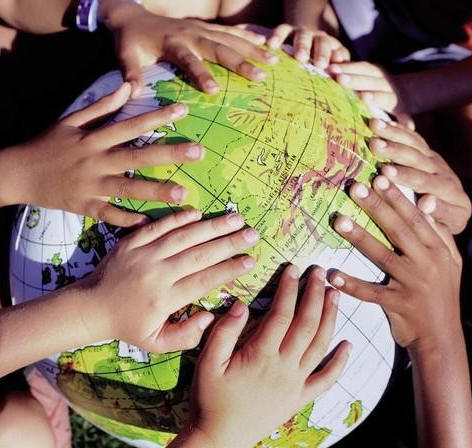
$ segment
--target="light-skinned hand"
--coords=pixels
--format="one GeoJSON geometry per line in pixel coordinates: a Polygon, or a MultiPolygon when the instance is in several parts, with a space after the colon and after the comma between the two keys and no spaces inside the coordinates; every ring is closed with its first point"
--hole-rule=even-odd
{"type": "Polygon", "coordinates": [[[131,85],[125,82],[118,90],[86,108],[70,115],[36,138],[24,144],[8,149],[16,159],[19,183],[15,183],[15,190],[10,192],[9,203],[27,203],[54,209],[59,209],[97,218],[114,225],[126,227],[142,223],[146,218],[142,215],[125,211],[108,204],[110,197],[130,198],[178,203],[185,199],[187,192],[184,187],[171,183],[165,183],[125,177],[125,171],[151,166],[200,161],[204,156],[204,148],[200,145],[189,143],[173,145],[150,145],[139,148],[127,147],[125,143],[136,138],[153,129],[184,117],[188,111],[187,105],[176,104],[100,128],[89,130],[89,125],[98,120],[102,120],[122,107],[130,97],[131,85]]]}
{"type": "Polygon", "coordinates": [[[198,312],[183,322],[173,323],[168,322],[169,316],[183,307],[204,296],[213,289],[251,271],[255,265],[255,260],[248,256],[232,258],[255,244],[260,236],[251,228],[242,229],[244,225],[243,218],[236,213],[200,222],[202,212],[191,210],[170,215],[140,228],[121,240],[100,264],[96,270],[85,279],[83,284],[85,299],[90,302],[82,307],[85,311],[83,318],[94,340],[121,339],[148,351],[163,353],[193,348],[198,344],[205,329],[213,319],[213,314],[205,311],[198,312]]]}
{"type": "Polygon", "coordinates": [[[311,61],[316,67],[324,70],[328,67],[330,63],[342,63],[350,60],[350,52],[343,46],[339,40],[323,31],[300,26],[296,26],[285,23],[276,27],[272,32],[267,41],[268,47],[276,49],[280,48],[289,38],[293,38],[294,58],[303,63],[311,61]]]}
{"type": "Polygon", "coordinates": [[[325,356],[335,327],[339,294],[332,289],[325,290],[325,271],[317,266],[311,273],[303,296],[296,310],[299,279],[299,270],[294,266],[289,266],[282,274],[280,284],[271,308],[252,335],[239,348],[235,347],[248,319],[248,307],[241,302],[236,302],[223,318],[215,325],[199,359],[192,388],[191,409],[192,417],[185,431],[173,442],[172,447],[203,446],[207,448],[251,448],[306,405],[332,386],[343,370],[349,356],[350,344],[345,341],[338,346],[332,357],[320,371],[313,372],[325,356]]]}
{"type": "Polygon", "coordinates": [[[423,212],[432,216],[440,226],[446,226],[451,233],[457,234],[463,231],[471,215],[471,202],[464,190],[458,177],[441,156],[432,150],[423,138],[417,133],[395,122],[386,122],[375,119],[370,121],[370,127],[377,136],[369,141],[372,152],[380,157],[390,159],[392,163],[383,166],[380,171],[393,182],[410,188],[419,195],[417,205],[423,212]]]}
{"type": "Polygon", "coordinates": [[[125,79],[133,84],[133,97],[138,96],[143,86],[142,68],[162,60],[173,63],[185,72],[194,82],[199,89],[209,94],[216,94],[219,89],[216,82],[203,62],[205,60],[218,64],[253,81],[261,81],[266,77],[266,73],[247,61],[251,59],[268,64],[277,63],[277,57],[257,45],[264,43],[264,39],[242,29],[234,27],[229,33],[227,28],[194,20],[168,18],[155,15],[147,11],[138,4],[119,4],[108,11],[104,22],[114,35],[118,58],[121,63],[125,79]]]}
{"type": "Polygon", "coordinates": [[[453,340],[461,334],[459,295],[461,268],[461,259],[451,235],[443,229],[433,228],[435,222],[408,200],[388,178],[381,175],[374,180],[372,189],[362,184],[354,184],[350,190],[350,196],[381,228],[395,247],[395,251],[385,246],[346,216],[337,217],[334,223],[334,229],[389,275],[387,284],[379,284],[363,281],[338,271],[333,272],[329,277],[330,283],[340,290],[361,300],[377,303],[383,307],[390,321],[392,333],[399,345],[413,351],[434,351],[436,346],[444,340],[453,340]]]}
{"type": "Polygon", "coordinates": [[[401,76],[392,75],[382,68],[380,66],[366,62],[350,62],[341,64],[333,64],[329,66],[328,72],[333,75],[334,79],[342,85],[357,92],[362,100],[368,105],[393,114],[397,117],[398,121],[414,130],[414,124],[410,114],[412,114],[412,109],[408,102],[408,97],[404,92],[404,88],[401,81],[401,76]]]}

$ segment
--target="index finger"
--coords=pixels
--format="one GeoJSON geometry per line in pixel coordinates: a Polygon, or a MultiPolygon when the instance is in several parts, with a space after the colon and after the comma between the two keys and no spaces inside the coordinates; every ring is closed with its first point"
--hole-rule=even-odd
{"type": "Polygon", "coordinates": [[[375,132],[377,136],[393,142],[412,147],[420,151],[424,155],[430,155],[432,152],[425,140],[417,133],[397,123],[384,121],[379,119],[371,119],[368,126],[375,132]]]}
{"type": "Polygon", "coordinates": [[[188,107],[184,104],[175,104],[155,111],[150,112],[100,128],[90,133],[90,138],[93,138],[94,145],[101,149],[108,148],[131,141],[139,137],[152,130],[154,130],[163,125],[168,124],[176,120],[184,117],[188,112],[188,107]]]}
{"type": "Polygon", "coordinates": [[[272,355],[279,352],[280,346],[292,322],[298,293],[298,288],[300,272],[296,266],[291,265],[286,268],[282,274],[277,292],[273,301],[270,309],[263,319],[255,334],[251,338],[249,342],[255,346],[259,352],[265,355],[272,355]]]}

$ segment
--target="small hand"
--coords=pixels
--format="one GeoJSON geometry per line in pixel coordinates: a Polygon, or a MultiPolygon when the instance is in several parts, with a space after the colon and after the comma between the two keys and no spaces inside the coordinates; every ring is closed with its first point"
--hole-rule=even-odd
{"type": "Polygon", "coordinates": [[[439,154],[431,150],[426,142],[419,134],[393,122],[389,123],[379,120],[371,120],[370,127],[378,137],[370,140],[370,149],[378,156],[390,159],[392,163],[382,167],[382,173],[393,182],[410,188],[420,195],[417,204],[423,212],[430,215],[442,226],[446,226],[451,233],[457,234],[463,231],[471,215],[471,201],[464,191],[459,178],[439,154]]]}
{"type": "Polygon", "coordinates": [[[163,353],[193,348],[198,344],[203,332],[213,319],[213,314],[203,311],[195,314],[187,320],[177,323],[169,323],[168,317],[181,308],[206,295],[213,289],[229,282],[251,271],[255,265],[254,258],[247,256],[232,258],[255,244],[259,238],[257,232],[252,229],[242,229],[244,222],[240,215],[234,214],[199,222],[202,214],[194,209],[174,214],[144,226],[122,240],[86,280],[91,303],[87,310],[94,309],[94,313],[87,313],[90,331],[97,340],[114,338],[124,340],[148,351],[163,353]],[[91,320],[91,316],[97,316],[96,321],[91,320]]]}
{"type": "Polygon", "coordinates": [[[223,27],[193,20],[167,18],[151,14],[138,5],[125,4],[117,7],[111,12],[105,22],[114,35],[118,56],[122,66],[125,79],[133,84],[133,97],[138,95],[143,86],[141,68],[159,61],[169,61],[178,66],[192,78],[198,88],[209,94],[215,94],[218,90],[218,86],[202,60],[206,60],[223,66],[251,80],[260,81],[266,77],[266,73],[246,60],[249,58],[264,63],[272,64],[277,62],[277,57],[254,44],[255,41],[264,42],[261,38],[254,37],[252,33],[235,27],[230,33],[223,27]]]}
{"type": "MultiPolygon", "coordinates": [[[[344,342],[336,349],[332,358],[320,371],[312,373],[325,356],[335,327],[338,293],[330,288],[325,294],[325,270],[318,268],[311,272],[303,297],[296,312],[299,272],[295,266],[289,266],[283,273],[272,307],[252,336],[240,348],[234,349],[248,318],[248,307],[241,302],[236,302],[226,315],[216,324],[199,359],[194,380],[191,406],[193,418],[188,425],[189,433],[179,436],[188,441],[188,436],[206,440],[204,447],[252,447],[295,414],[300,409],[332,386],[343,370],[349,355],[350,343],[344,342]]],[[[178,439],[172,446],[180,447],[178,439]]]]}
{"type": "Polygon", "coordinates": [[[329,67],[328,72],[332,74],[335,80],[344,86],[356,91],[364,102],[369,105],[381,110],[392,113],[397,117],[399,121],[410,126],[414,126],[410,116],[412,112],[407,100],[407,96],[403,92],[403,87],[401,81],[401,76],[397,76],[390,74],[379,66],[366,62],[351,62],[353,63],[333,64],[329,67]]]}
{"type": "Polygon", "coordinates": [[[22,177],[26,184],[25,191],[18,192],[18,203],[28,203],[72,212],[97,218],[117,226],[132,226],[144,221],[143,215],[130,213],[108,204],[109,197],[121,197],[177,203],[185,199],[187,192],[183,187],[170,183],[163,183],[124,177],[126,171],[143,167],[197,161],[203,159],[204,151],[201,146],[193,143],[173,145],[150,145],[139,149],[123,146],[128,142],[160,126],[184,117],[188,110],[184,104],[176,104],[97,129],[87,130],[89,126],[98,120],[103,120],[125,104],[131,92],[130,83],[125,83],[115,92],[92,105],[65,118],[43,134],[25,144],[15,148],[18,152],[17,157],[22,158],[26,172],[22,177]]]}
{"type": "Polygon", "coordinates": [[[322,31],[309,29],[309,28],[287,24],[281,24],[273,30],[272,34],[267,42],[270,48],[279,48],[289,37],[293,37],[294,57],[300,62],[305,63],[312,59],[314,65],[323,70],[327,68],[330,63],[340,63],[350,61],[350,56],[349,51],[334,37],[322,31]]]}
{"type": "Polygon", "coordinates": [[[379,176],[373,181],[374,191],[362,184],[355,184],[351,187],[350,194],[354,201],[367,212],[385,233],[397,250],[395,251],[389,249],[347,217],[343,216],[337,218],[334,223],[335,230],[355,246],[390,277],[386,285],[366,282],[337,271],[331,274],[329,280],[331,284],[340,290],[361,300],[377,303],[383,307],[389,318],[393,335],[398,344],[411,350],[434,350],[436,344],[443,338],[453,340],[461,331],[459,297],[461,266],[461,259],[451,235],[442,229],[433,229],[427,216],[413,204],[384,176],[379,176]]]}

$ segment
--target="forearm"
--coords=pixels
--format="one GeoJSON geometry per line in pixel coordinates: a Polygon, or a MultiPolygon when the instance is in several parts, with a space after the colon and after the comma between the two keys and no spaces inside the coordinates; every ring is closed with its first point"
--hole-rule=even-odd
{"type": "Polygon", "coordinates": [[[322,16],[327,4],[327,0],[299,0],[294,2],[293,0],[284,0],[284,21],[291,24],[295,25],[319,28],[322,21],[322,16]]]}
{"type": "Polygon", "coordinates": [[[462,61],[450,64],[441,68],[415,73],[410,73],[402,75],[398,75],[400,93],[405,99],[411,114],[416,114],[450,107],[463,105],[472,101],[472,56],[462,61]]]}
{"type": "Polygon", "coordinates": [[[37,0],[2,0],[0,3],[0,18],[11,26],[19,30],[36,34],[47,34],[61,31],[67,28],[68,17],[71,10],[76,4],[77,0],[49,0],[45,1],[37,0]]]}
{"type": "Polygon", "coordinates": [[[84,312],[82,305],[84,300],[89,300],[85,292],[73,284],[61,290],[32,301],[0,310],[0,377],[48,356],[52,354],[95,341],[82,316],[84,312]]]}
{"type": "Polygon", "coordinates": [[[459,328],[452,337],[444,337],[443,345],[435,347],[433,351],[427,353],[409,352],[412,362],[415,402],[419,444],[420,448],[460,448],[472,445],[472,410],[471,389],[465,344],[462,332],[459,328]]]}

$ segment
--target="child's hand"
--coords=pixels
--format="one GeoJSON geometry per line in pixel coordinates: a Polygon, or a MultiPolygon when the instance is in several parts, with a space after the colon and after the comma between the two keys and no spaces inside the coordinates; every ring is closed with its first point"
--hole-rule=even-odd
{"type": "Polygon", "coordinates": [[[236,302],[228,312],[215,326],[200,357],[194,379],[192,399],[192,418],[189,423],[187,432],[179,436],[171,447],[187,446],[181,441],[199,440],[205,448],[250,448],[290,418],[300,409],[332,386],[343,370],[349,356],[350,344],[345,341],[336,349],[332,359],[319,371],[312,373],[325,356],[335,327],[338,293],[330,288],[325,294],[325,271],[319,267],[312,271],[302,299],[296,312],[299,271],[294,265],[284,270],[273,305],[255,332],[240,348],[235,350],[235,346],[248,318],[248,308],[241,302],[236,302]]]}
{"type": "Polygon", "coordinates": [[[361,300],[377,303],[383,307],[389,318],[393,336],[400,345],[414,351],[419,350],[434,350],[435,346],[442,339],[453,338],[461,331],[460,320],[459,294],[461,267],[461,260],[451,234],[439,229],[434,230],[427,217],[413,204],[384,176],[379,176],[373,181],[374,191],[362,184],[356,184],[351,187],[350,194],[354,201],[365,210],[374,221],[381,227],[397,250],[393,252],[347,217],[343,216],[337,218],[334,223],[335,230],[354,245],[390,276],[387,285],[365,282],[340,272],[335,272],[330,275],[330,283],[340,290],[361,300]]]}
{"type": "Polygon", "coordinates": [[[231,258],[257,243],[258,233],[252,229],[239,230],[245,225],[241,215],[233,214],[199,222],[202,214],[194,209],[174,214],[156,221],[141,228],[122,240],[91,275],[85,279],[86,296],[90,301],[84,320],[95,340],[116,338],[124,340],[148,351],[162,353],[193,348],[198,344],[203,332],[213,319],[213,313],[200,311],[187,320],[177,323],[168,322],[169,316],[183,307],[204,296],[213,289],[251,271],[255,265],[254,259],[248,256],[231,258]]]}
{"type": "Polygon", "coordinates": [[[275,49],[280,47],[289,37],[293,36],[294,57],[300,62],[305,63],[311,60],[315,66],[323,70],[327,68],[330,63],[342,63],[350,60],[350,55],[348,50],[334,37],[322,31],[316,30],[311,30],[305,27],[300,27],[287,24],[281,24],[273,30],[272,35],[267,39],[268,46],[275,49]]]}
{"type": "Polygon", "coordinates": [[[203,62],[205,60],[219,64],[251,80],[258,81],[265,78],[266,73],[248,62],[248,58],[261,62],[271,64],[277,62],[277,57],[259,47],[244,37],[240,37],[244,30],[236,29],[231,33],[217,29],[212,25],[207,26],[203,23],[190,20],[169,18],[153,15],[138,5],[124,4],[117,7],[109,13],[105,21],[108,27],[114,34],[118,57],[122,65],[125,79],[133,84],[133,96],[138,95],[143,85],[141,68],[161,60],[172,62],[179,67],[191,77],[198,88],[207,93],[214,94],[218,91],[218,86],[203,62]]]}
{"type": "Polygon", "coordinates": [[[389,123],[375,119],[371,121],[370,126],[377,136],[370,141],[370,149],[378,156],[390,159],[393,163],[382,166],[382,173],[393,182],[410,188],[420,195],[417,205],[423,212],[432,216],[439,224],[447,227],[450,232],[456,234],[461,232],[465,227],[471,215],[471,202],[464,190],[458,177],[439,154],[431,150],[426,142],[419,134],[393,122],[389,123]]]}
{"type": "Polygon", "coordinates": [[[367,104],[374,107],[394,114],[402,122],[410,125],[411,121],[409,115],[413,112],[411,107],[408,102],[408,96],[404,92],[404,88],[401,81],[401,77],[389,74],[379,66],[366,62],[351,62],[353,63],[336,64],[330,65],[328,72],[332,74],[335,80],[344,86],[358,92],[362,100],[367,104]]]}
{"type": "Polygon", "coordinates": [[[65,118],[45,133],[26,144],[13,148],[14,156],[21,162],[19,170],[28,170],[21,176],[26,188],[17,190],[11,203],[29,203],[49,208],[60,209],[97,218],[117,226],[132,226],[143,221],[143,215],[130,213],[108,204],[109,197],[129,197],[145,200],[164,201],[176,203],[185,199],[186,191],[183,187],[170,183],[162,183],[124,177],[124,173],[128,170],[150,166],[197,161],[203,158],[205,150],[198,144],[152,145],[138,149],[124,146],[125,143],[142,135],[150,130],[183,117],[187,114],[187,106],[177,104],[94,130],[86,130],[89,124],[106,117],[123,106],[129,97],[131,88],[129,83],[125,83],[117,91],[94,104],[65,118]]]}

